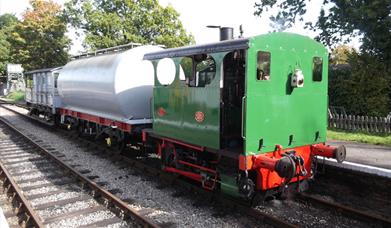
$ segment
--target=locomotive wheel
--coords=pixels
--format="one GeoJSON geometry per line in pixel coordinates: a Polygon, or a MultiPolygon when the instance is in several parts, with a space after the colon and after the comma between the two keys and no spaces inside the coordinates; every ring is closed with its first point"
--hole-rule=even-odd
{"type": "Polygon", "coordinates": [[[255,189],[255,185],[253,181],[249,178],[241,178],[239,181],[238,185],[239,189],[239,192],[248,199],[252,199],[254,195],[255,189]]]}
{"type": "Polygon", "coordinates": [[[170,144],[168,144],[164,149],[164,157],[163,162],[165,166],[172,167],[176,167],[176,151],[174,145],[170,144]]]}

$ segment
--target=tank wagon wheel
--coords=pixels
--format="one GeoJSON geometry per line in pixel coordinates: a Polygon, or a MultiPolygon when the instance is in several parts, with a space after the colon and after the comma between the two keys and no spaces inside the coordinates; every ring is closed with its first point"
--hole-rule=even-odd
{"type": "Polygon", "coordinates": [[[84,132],[84,127],[83,123],[79,123],[77,127],[77,131],[78,137],[79,137],[83,136],[84,132]]]}
{"type": "Polygon", "coordinates": [[[120,153],[124,152],[125,149],[127,145],[127,137],[122,138],[124,139],[119,139],[116,141],[116,145],[115,146],[116,152],[120,153]]]}

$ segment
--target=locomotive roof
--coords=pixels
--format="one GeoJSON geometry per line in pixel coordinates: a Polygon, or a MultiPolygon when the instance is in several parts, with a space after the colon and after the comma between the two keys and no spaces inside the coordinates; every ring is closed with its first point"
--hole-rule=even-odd
{"type": "Polygon", "coordinates": [[[150,60],[166,58],[170,58],[177,57],[194,55],[206,53],[212,53],[228,51],[240,49],[244,49],[248,48],[249,38],[242,38],[238,39],[230,40],[208,44],[196,45],[184,47],[175,48],[167,49],[161,51],[144,54],[144,60],[150,60]]]}
{"type": "Polygon", "coordinates": [[[41,72],[50,72],[61,69],[63,67],[55,67],[51,68],[48,68],[38,69],[26,72],[23,74],[31,74],[41,72]]]}

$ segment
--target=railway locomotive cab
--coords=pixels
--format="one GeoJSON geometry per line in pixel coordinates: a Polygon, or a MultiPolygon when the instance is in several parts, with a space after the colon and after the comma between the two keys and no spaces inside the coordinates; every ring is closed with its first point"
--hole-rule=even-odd
{"type": "Polygon", "coordinates": [[[299,184],[313,177],[314,171],[312,167],[315,156],[323,156],[343,161],[345,156],[345,147],[336,148],[325,145],[327,121],[328,52],[321,44],[303,36],[287,33],[271,33],[246,39],[229,40],[211,44],[163,50],[146,54],[143,59],[151,61],[154,67],[153,110],[153,128],[143,130],[143,140],[147,143],[153,142],[156,151],[161,158],[163,170],[185,176],[201,183],[204,188],[249,198],[278,191],[293,183],[299,184]]]}

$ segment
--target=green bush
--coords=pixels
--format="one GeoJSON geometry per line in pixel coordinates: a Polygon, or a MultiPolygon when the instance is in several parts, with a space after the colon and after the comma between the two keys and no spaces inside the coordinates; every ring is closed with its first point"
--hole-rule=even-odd
{"type": "Polygon", "coordinates": [[[15,102],[17,102],[24,101],[25,93],[26,92],[20,91],[15,91],[10,93],[5,97],[15,102]]]}
{"type": "Polygon", "coordinates": [[[331,65],[329,69],[329,105],[336,106],[343,106],[348,114],[375,116],[386,116],[391,111],[390,92],[390,77],[384,64],[369,56],[364,54],[360,55],[355,53],[349,56],[348,64],[331,65]]]}

